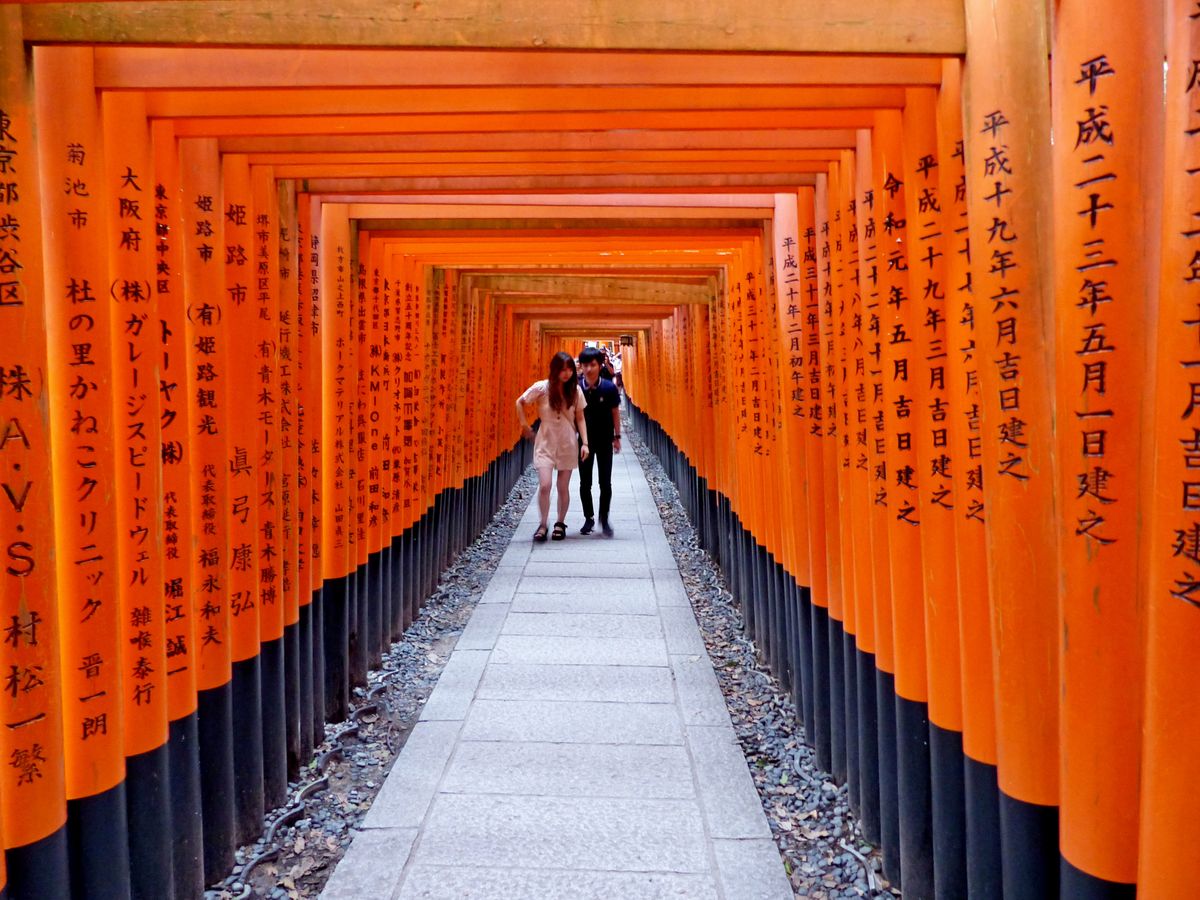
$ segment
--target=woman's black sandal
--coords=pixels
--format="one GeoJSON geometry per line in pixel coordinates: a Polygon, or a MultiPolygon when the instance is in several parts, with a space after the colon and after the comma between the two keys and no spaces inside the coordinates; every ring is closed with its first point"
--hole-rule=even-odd
{"type": "Polygon", "coordinates": [[[544,525],[540,525],[535,531],[532,538],[534,542],[545,542],[548,537],[548,528],[544,525]]]}
{"type": "Polygon", "coordinates": [[[553,527],[552,540],[557,541],[565,540],[567,525],[563,522],[556,522],[553,527]]]}

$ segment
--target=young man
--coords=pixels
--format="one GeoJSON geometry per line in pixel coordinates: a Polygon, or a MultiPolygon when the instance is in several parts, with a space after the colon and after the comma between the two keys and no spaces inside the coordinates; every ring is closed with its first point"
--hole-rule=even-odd
{"type": "Polygon", "coordinates": [[[603,534],[607,537],[613,537],[613,530],[608,522],[612,493],[611,477],[613,453],[620,452],[621,429],[619,392],[611,381],[601,377],[602,352],[598,348],[588,347],[579,356],[581,380],[580,384],[587,402],[584,413],[592,454],[579,465],[580,493],[585,519],[579,533],[588,535],[594,530],[595,520],[593,513],[592,482],[593,462],[597,466],[600,491],[599,519],[603,534]]]}

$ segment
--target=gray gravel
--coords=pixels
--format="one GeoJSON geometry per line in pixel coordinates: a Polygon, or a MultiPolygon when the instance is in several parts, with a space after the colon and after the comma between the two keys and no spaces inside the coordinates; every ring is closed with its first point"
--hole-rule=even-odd
{"type": "Polygon", "coordinates": [[[723,575],[710,556],[700,548],[691,523],[679,501],[679,492],[628,421],[624,430],[643,467],[722,690],[737,735],[797,897],[839,900],[854,898],[890,898],[899,894],[883,879],[880,853],[864,839],[849,808],[846,788],[836,786],[830,776],[817,767],[813,751],[807,743],[791,697],[759,660],[754,643],[743,633],[742,618],[723,575]]]}
{"type": "Polygon", "coordinates": [[[349,720],[326,725],[326,739],[290,790],[288,804],[267,814],[262,839],[237,849],[236,864],[223,883],[206,892],[206,900],[254,897],[275,900],[317,897],[350,843],[352,831],[361,823],[436,683],[457,640],[506,549],[538,483],[531,468],[518,481],[503,506],[480,536],[441,574],[437,588],[405,635],[385,653],[381,669],[368,673],[368,687],[355,689],[349,720]]]}

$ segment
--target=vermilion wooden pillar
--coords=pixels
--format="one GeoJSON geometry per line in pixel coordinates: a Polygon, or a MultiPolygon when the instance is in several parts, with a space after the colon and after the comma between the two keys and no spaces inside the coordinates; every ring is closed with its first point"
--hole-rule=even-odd
{"type": "Polygon", "coordinates": [[[153,289],[155,221],[153,211],[154,186],[150,138],[142,94],[104,95],[102,105],[105,151],[103,188],[109,247],[110,296],[113,302],[112,328],[114,404],[113,417],[116,433],[116,514],[120,601],[125,744],[132,889],[136,897],[169,896],[173,889],[169,777],[167,667],[165,624],[163,498],[162,494],[160,362],[161,342],[157,297],[153,289]]]}
{"type": "Polygon", "coordinates": [[[229,437],[227,397],[233,373],[227,330],[219,159],[215,139],[179,141],[179,181],[182,191],[179,227],[183,253],[184,309],[187,327],[186,388],[191,422],[190,475],[196,539],[192,548],[194,589],[191,598],[194,627],[204,845],[204,874],[206,883],[221,878],[232,863],[235,846],[233,724],[229,579],[229,546],[226,510],[230,507],[228,460],[229,437]]]}
{"type": "Polygon", "coordinates": [[[938,97],[938,180],[947,245],[945,260],[946,344],[950,359],[947,399],[949,413],[954,503],[955,571],[957,583],[963,705],[963,727],[966,870],[968,894],[982,899],[1001,897],[999,802],[996,766],[995,699],[985,524],[984,473],[982,462],[982,423],[979,370],[985,349],[979,344],[982,310],[973,286],[963,144],[960,61],[947,59],[943,66],[943,80],[938,97]]]}
{"type": "Polygon", "coordinates": [[[6,228],[0,229],[0,331],[5,337],[0,355],[0,489],[0,618],[15,639],[0,642],[0,664],[5,672],[25,673],[18,691],[1,695],[0,755],[21,765],[2,767],[0,795],[10,891],[31,895],[62,896],[69,892],[67,853],[62,683],[60,673],[60,631],[55,558],[69,546],[56,540],[51,426],[42,412],[60,402],[49,381],[50,358],[46,330],[46,314],[55,307],[45,294],[37,149],[33,141],[35,106],[21,32],[21,9],[15,6],[0,10],[0,106],[5,116],[0,138],[6,228]]]}
{"type": "Polygon", "coordinates": [[[1147,599],[1145,705],[1142,752],[1138,876],[1139,896],[1184,898],[1195,889],[1181,860],[1195,856],[1187,827],[1200,774],[1200,754],[1180,749],[1200,747],[1200,716],[1180,712],[1193,709],[1197,664],[1195,636],[1200,625],[1200,585],[1195,538],[1200,532],[1200,512],[1195,497],[1200,411],[1193,403],[1197,396],[1197,305],[1200,301],[1200,234],[1196,232],[1200,203],[1200,138],[1195,59],[1200,58],[1200,22],[1191,3],[1175,0],[1167,5],[1167,56],[1165,154],[1160,281],[1156,334],[1154,451],[1151,457],[1155,478],[1144,534],[1149,543],[1150,565],[1147,599]]]}
{"type": "Polygon", "coordinates": [[[982,0],[966,0],[968,51],[964,86],[967,189],[976,304],[982,415],[982,460],[987,511],[988,558],[993,624],[1005,898],[1046,897],[1058,891],[1058,555],[1059,511],[1056,487],[1053,415],[1053,336],[1050,291],[1054,243],[1051,210],[1048,46],[1044,3],[995,4],[982,0]]]}
{"type": "Polygon", "coordinates": [[[955,501],[950,435],[953,424],[949,411],[950,375],[955,359],[946,339],[947,295],[946,261],[952,244],[940,183],[938,138],[936,123],[937,99],[935,88],[908,89],[904,117],[905,212],[908,223],[908,289],[915,329],[914,379],[924,393],[914,413],[918,463],[927,677],[935,895],[947,899],[966,895],[964,796],[962,744],[962,700],[954,522],[955,501]]]}
{"type": "MultiPolygon", "coordinates": [[[[115,305],[110,294],[102,135],[92,77],[91,51],[85,48],[38,48],[34,53],[43,223],[50,400],[49,418],[53,444],[57,542],[58,603],[63,625],[59,656],[64,662],[63,706],[70,862],[74,890],[96,897],[124,897],[130,889],[126,810],[123,719],[125,676],[122,665],[125,631],[120,617],[118,585],[122,577],[117,555],[111,320],[115,305]]],[[[38,622],[20,619],[22,638],[32,641],[38,622]]]]}
{"type": "Polygon", "coordinates": [[[1147,550],[1155,538],[1143,530],[1138,509],[1151,478],[1145,470],[1152,406],[1147,376],[1153,363],[1152,324],[1160,295],[1156,261],[1161,217],[1163,4],[1142,2],[1136,16],[1102,15],[1095,7],[1068,1],[1057,4],[1052,68],[1054,101],[1055,317],[1057,327],[1056,416],[1062,505],[1060,606],[1061,754],[1061,896],[1085,898],[1134,897],[1137,868],[1137,806],[1143,683],[1127,674],[1144,669],[1143,611],[1146,597],[1147,550]]]}
{"type": "Polygon", "coordinates": [[[901,887],[913,897],[933,896],[932,824],[928,734],[928,686],[921,548],[922,513],[918,485],[924,476],[918,455],[919,408],[927,401],[915,345],[923,313],[909,291],[911,225],[906,208],[906,195],[913,187],[905,184],[902,123],[899,110],[877,111],[872,143],[879,277],[883,391],[886,440],[888,531],[896,679],[896,757],[901,887]]]}
{"type": "Polygon", "coordinates": [[[194,506],[191,485],[194,441],[189,394],[189,327],[184,292],[182,217],[178,150],[170,122],[157,122],[150,127],[154,156],[153,220],[154,224],[154,289],[157,311],[158,367],[161,421],[160,438],[163,499],[163,589],[169,729],[173,876],[176,895],[182,897],[200,891],[204,883],[201,785],[197,712],[198,643],[197,612],[191,601],[199,586],[193,540],[202,532],[198,508],[194,506]]]}

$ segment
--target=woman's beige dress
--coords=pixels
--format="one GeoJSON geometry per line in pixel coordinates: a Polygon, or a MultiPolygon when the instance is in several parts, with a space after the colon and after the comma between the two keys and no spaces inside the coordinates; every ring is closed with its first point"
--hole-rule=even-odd
{"type": "MultiPolygon", "coordinates": [[[[580,454],[575,419],[575,406],[569,407],[560,412],[555,411],[550,404],[547,379],[532,384],[522,395],[520,401],[523,405],[537,403],[541,423],[535,437],[533,465],[537,468],[548,467],[559,470],[573,470],[579,468],[580,454]]],[[[577,386],[575,404],[581,409],[586,408],[586,402],[582,389],[577,386]]]]}

